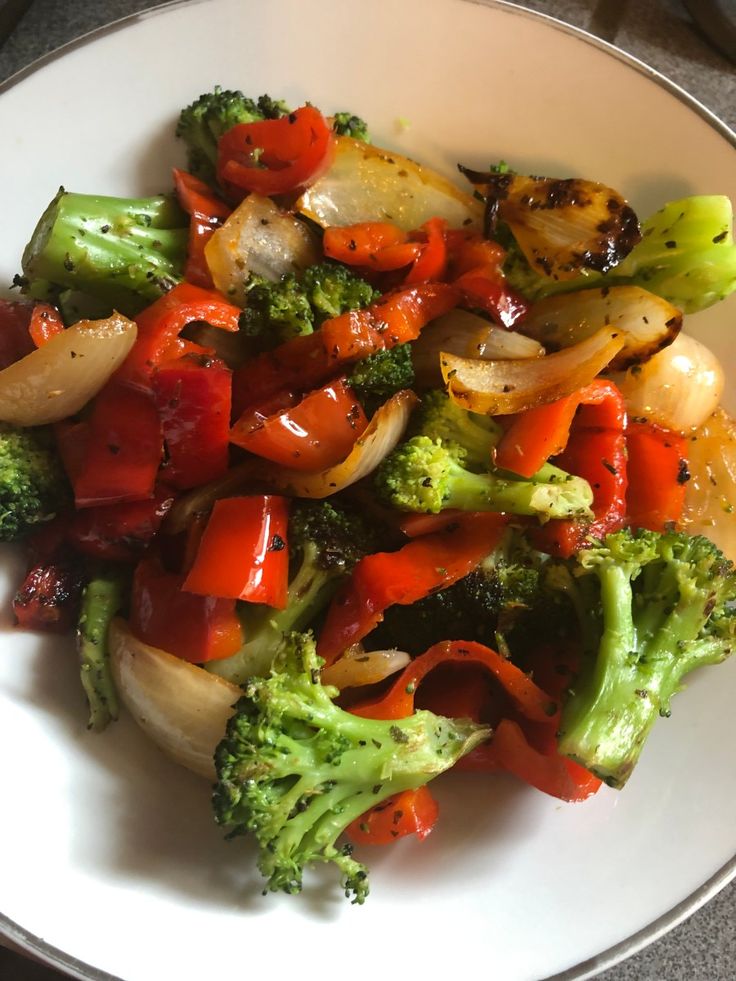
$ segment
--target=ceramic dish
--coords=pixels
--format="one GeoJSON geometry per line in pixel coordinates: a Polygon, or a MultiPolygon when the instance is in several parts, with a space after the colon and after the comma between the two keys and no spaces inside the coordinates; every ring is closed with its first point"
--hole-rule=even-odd
{"type": "MultiPolygon", "coordinates": [[[[224,842],[210,815],[208,786],[166,761],[125,718],[101,736],[88,735],[71,642],[14,633],[5,612],[0,663],[0,728],[3,805],[0,809],[0,929],[79,978],[149,981],[298,974],[300,981],[373,978],[380,973],[435,979],[470,970],[509,981],[555,976],[581,978],[647,941],[734,873],[736,774],[732,759],[736,660],[695,677],[669,720],[658,725],[634,777],[621,795],[607,790],[583,805],[562,805],[508,779],[449,775],[438,782],[441,822],[427,842],[409,841],[368,855],[373,889],[365,908],[345,904],[329,875],[312,874],[302,898],[263,896],[248,844],[224,842]]],[[[0,280],[9,283],[32,225],[58,186],[98,193],[150,193],[169,187],[170,164],[183,160],[173,134],[178,109],[215,83],[280,96],[296,105],[307,99],[329,111],[347,107],[369,119],[375,139],[453,174],[457,160],[478,168],[502,157],[521,171],[591,177],[620,189],[642,215],[674,196],[700,192],[736,194],[735,137],[694,102],[643,66],[572,28],[504,4],[414,0],[211,0],[173,4],[99,34],[7,85],[0,99],[3,163],[0,280]]],[[[690,328],[713,346],[728,368],[733,301],[690,321],[690,328]]],[[[6,612],[22,560],[3,554],[0,609],[6,612]]]]}

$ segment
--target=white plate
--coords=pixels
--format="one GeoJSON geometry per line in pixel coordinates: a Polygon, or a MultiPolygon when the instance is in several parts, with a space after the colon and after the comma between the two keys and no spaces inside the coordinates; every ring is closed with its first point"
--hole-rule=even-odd
{"type": "MultiPolygon", "coordinates": [[[[58,949],[57,962],[87,979],[115,975],[130,981],[190,980],[267,972],[307,981],[360,980],[387,973],[435,979],[481,970],[482,976],[522,981],[573,969],[567,977],[584,977],[586,960],[620,943],[688,898],[713,876],[728,879],[736,846],[736,769],[733,765],[736,660],[698,676],[676,701],[673,719],[658,725],[635,776],[621,795],[606,790],[585,805],[563,805],[503,778],[446,777],[437,784],[442,811],[439,827],[425,844],[409,841],[369,854],[373,892],[364,908],[349,907],[328,875],[312,875],[302,898],[262,896],[250,849],[241,842],[225,844],[210,818],[207,786],[162,759],[126,719],[101,736],[86,734],[84,707],[70,644],[13,633],[6,629],[0,661],[0,731],[3,802],[0,811],[0,905],[6,930],[40,950],[58,949]]],[[[622,190],[642,214],[674,196],[696,192],[726,193],[736,200],[736,157],[732,134],[661,79],[604,45],[549,20],[506,6],[447,0],[212,0],[173,5],[71,49],[8,88],[0,100],[2,149],[0,282],[10,281],[29,231],[60,182],[70,189],[120,194],[158,191],[168,185],[169,167],[183,156],[172,135],[178,109],[215,83],[361,113],[370,121],[376,141],[401,149],[452,174],[457,160],[481,167],[502,157],[524,172],[592,176],[622,190]]],[[[697,319],[695,326],[726,357],[735,310],[733,301],[697,319]]],[[[2,611],[20,572],[18,562],[7,558],[2,611]]]]}

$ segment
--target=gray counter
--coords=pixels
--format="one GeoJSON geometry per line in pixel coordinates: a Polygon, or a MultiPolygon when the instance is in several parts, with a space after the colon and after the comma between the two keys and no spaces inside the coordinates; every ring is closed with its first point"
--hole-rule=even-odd
{"type": "MultiPolygon", "coordinates": [[[[673,0],[613,0],[609,3],[580,0],[532,0],[522,5],[594,32],[656,68],[696,97],[726,123],[736,130],[736,71],[733,65],[710,47],[693,26],[683,4],[673,0]]],[[[732,981],[736,976],[736,886],[735,882],[679,927],[632,958],[600,975],[601,981],[732,981]]],[[[36,58],[68,40],[116,19],[156,5],[138,0],[36,0],[0,53],[0,82],[36,58]]],[[[0,949],[0,980],[5,981],[55,981],[63,976],[0,949]]]]}

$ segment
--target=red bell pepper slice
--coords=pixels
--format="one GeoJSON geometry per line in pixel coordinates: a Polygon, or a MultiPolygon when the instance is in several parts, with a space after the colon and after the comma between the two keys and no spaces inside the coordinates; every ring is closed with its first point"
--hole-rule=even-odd
{"type": "Polygon", "coordinates": [[[346,834],[355,845],[386,845],[413,833],[421,840],[427,837],[433,828],[438,816],[439,808],[427,787],[423,786],[415,790],[407,790],[388,798],[351,823],[346,829],[346,834]]]}
{"type": "Polygon", "coordinates": [[[347,456],[368,425],[366,416],[354,393],[347,385],[344,379],[340,379],[306,395],[297,405],[264,417],[258,410],[245,411],[231,431],[230,438],[232,442],[255,454],[293,469],[308,471],[318,471],[336,464],[347,456]]]}
{"type": "Polygon", "coordinates": [[[629,422],[626,432],[628,486],[626,496],[628,522],[631,526],[661,532],[669,526],[676,525],[681,519],[685,501],[686,485],[690,478],[687,459],[687,440],[682,436],[647,423],[629,422]]]}
{"type": "Polygon", "coordinates": [[[69,435],[75,436],[80,444],[71,452],[62,450],[62,456],[74,489],[76,506],[80,508],[150,499],[153,495],[155,482],[162,455],[161,423],[151,393],[113,378],[96,397],[89,421],[67,429],[66,445],[70,443],[69,435]]]}
{"type": "Polygon", "coordinates": [[[392,223],[375,221],[345,226],[326,228],[323,238],[323,248],[325,255],[347,265],[371,268],[381,271],[389,271],[401,268],[412,262],[421,253],[421,245],[410,243],[408,234],[392,223]]]}
{"type": "Polygon", "coordinates": [[[13,301],[0,299],[0,370],[14,363],[33,351],[35,347],[29,332],[33,309],[33,304],[23,301],[13,301]]]}
{"type": "Polygon", "coordinates": [[[427,241],[421,245],[421,250],[404,280],[406,285],[442,279],[445,274],[448,258],[447,244],[445,238],[446,220],[434,217],[423,225],[421,230],[427,241]]]}
{"type": "Polygon", "coordinates": [[[183,575],[166,572],[157,558],[143,558],[136,568],[133,579],[130,620],[131,631],[141,640],[192,663],[199,663],[229,657],[239,649],[243,641],[242,630],[236,611],[235,600],[182,592],[183,575]]]}
{"type": "Polygon", "coordinates": [[[382,552],[367,556],[357,563],[350,578],[332,601],[318,644],[318,653],[329,664],[333,663],[346,649],[366,636],[383,618],[384,610],[394,604],[409,605],[436,590],[450,585],[470,572],[497,544],[507,523],[506,516],[488,513],[467,515],[443,531],[415,539],[395,552],[382,552]]]}
{"type": "Polygon", "coordinates": [[[148,388],[150,373],[166,359],[171,345],[189,322],[202,321],[224,330],[236,332],[239,326],[240,308],[229,303],[216,291],[203,289],[189,283],[181,283],[175,287],[140,313],[135,319],[138,329],[137,339],[130,353],[118,373],[118,377],[148,388]]]}
{"type": "Polygon", "coordinates": [[[222,136],[218,145],[218,178],[224,186],[242,196],[242,192],[254,192],[268,196],[293,192],[306,186],[317,178],[331,164],[336,143],[334,134],[322,114],[312,106],[306,105],[285,116],[275,119],[235,125],[222,136]]]}
{"type": "Polygon", "coordinates": [[[167,456],[162,472],[162,479],[178,489],[192,488],[216,479],[226,473],[229,463],[229,435],[231,408],[231,371],[221,362],[189,355],[183,358],[163,364],[151,377],[155,402],[161,421],[167,456]]]}
{"type": "Polygon", "coordinates": [[[453,285],[462,292],[465,306],[484,310],[499,324],[509,329],[513,327],[525,317],[529,308],[528,302],[508,284],[500,270],[492,266],[482,266],[470,270],[455,280],[453,285]]]}
{"type": "Polygon", "coordinates": [[[138,559],[158,531],[165,516],[173,503],[174,498],[170,489],[161,486],[156,489],[155,496],[148,500],[86,508],[75,513],[71,519],[68,532],[68,539],[78,551],[93,557],[116,561],[130,561],[138,559]]]}
{"type": "Polygon", "coordinates": [[[57,308],[49,304],[43,303],[36,303],[32,310],[29,331],[34,347],[39,348],[65,329],[63,320],[57,308]]]}
{"type": "Polygon", "coordinates": [[[212,278],[207,265],[204,253],[205,246],[216,229],[220,227],[232,211],[224,202],[214,195],[208,185],[187,172],[174,168],[173,173],[176,194],[182,208],[191,217],[185,274],[185,279],[194,285],[209,289],[213,288],[212,278]]]}
{"type": "Polygon", "coordinates": [[[287,600],[289,558],[287,544],[288,502],[285,498],[272,495],[222,498],[216,502],[201,538],[195,559],[183,585],[184,590],[192,593],[243,600],[282,609],[286,606],[287,600]]]}
{"type": "Polygon", "coordinates": [[[344,314],[325,322],[320,329],[312,334],[293,338],[273,350],[259,355],[233,373],[233,403],[235,412],[239,414],[246,408],[264,402],[283,390],[302,391],[316,388],[339,372],[343,365],[359,360],[373,353],[416,338],[427,323],[454,307],[459,300],[459,293],[446,283],[429,283],[400,289],[365,309],[344,314]]]}
{"type": "Polygon", "coordinates": [[[451,278],[455,279],[472,270],[481,267],[488,267],[500,270],[506,255],[505,251],[500,244],[495,241],[484,238],[477,233],[460,229],[446,229],[444,235],[448,252],[449,274],[451,278]]]}

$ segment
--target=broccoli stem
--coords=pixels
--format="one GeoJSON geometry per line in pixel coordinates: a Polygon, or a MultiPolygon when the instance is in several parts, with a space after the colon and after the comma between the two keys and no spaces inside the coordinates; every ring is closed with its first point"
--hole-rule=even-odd
{"type": "Polygon", "coordinates": [[[111,721],[117,720],[119,712],[118,699],[110,668],[107,636],[110,623],[120,610],[124,602],[126,590],[126,577],[120,570],[111,568],[97,574],[84,589],[78,626],[77,639],[81,682],[87,697],[89,712],[88,729],[99,732],[104,730],[111,721]]]}
{"type": "Polygon", "coordinates": [[[444,507],[473,511],[507,511],[518,515],[551,518],[591,517],[592,494],[589,484],[584,480],[548,465],[528,480],[509,479],[493,474],[475,474],[463,469],[457,478],[452,481],[444,502],[444,507]]]}
{"type": "Polygon", "coordinates": [[[134,313],[157,298],[181,280],[188,239],[188,220],[173,199],[162,195],[148,198],[130,199],[70,193],[61,188],[40,219],[23,254],[22,268],[29,293],[37,299],[52,298],[59,290],[68,289],[95,296],[126,314],[134,313]]]}

